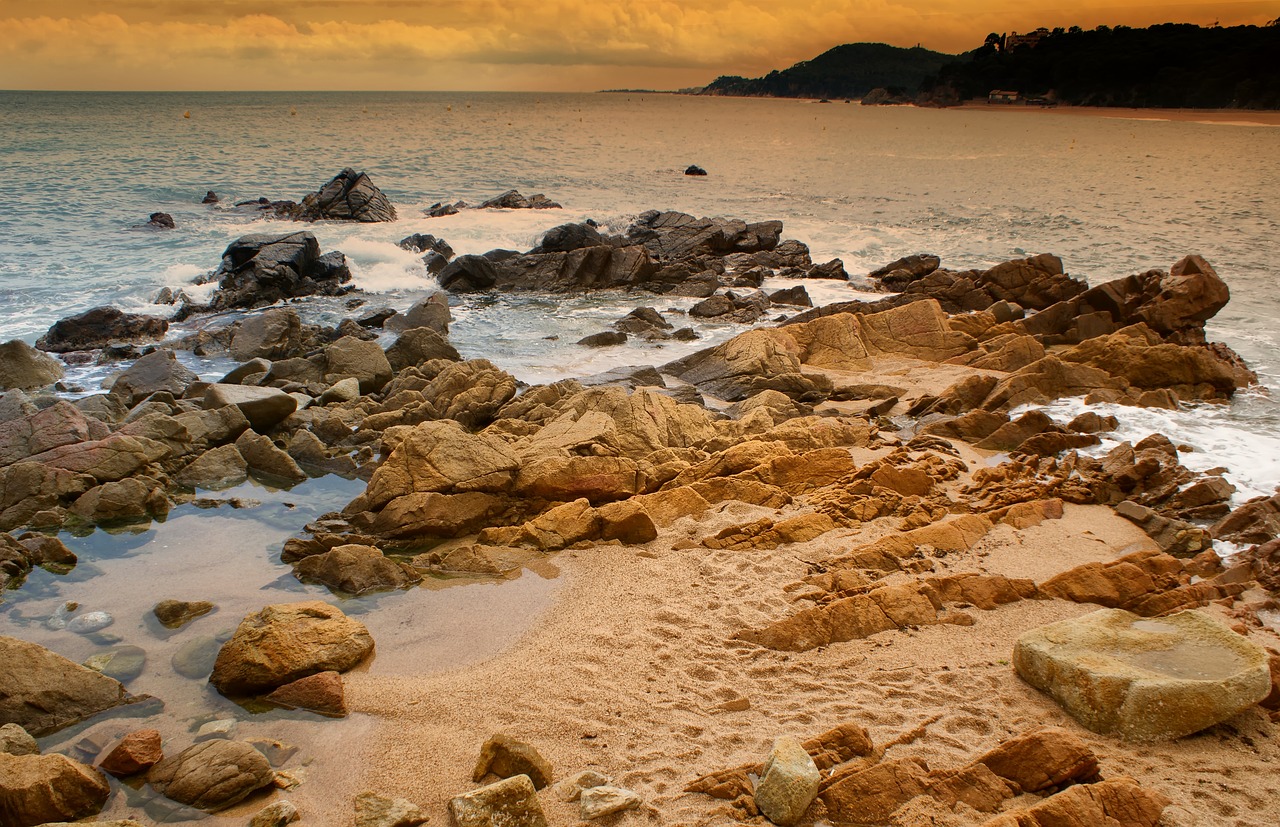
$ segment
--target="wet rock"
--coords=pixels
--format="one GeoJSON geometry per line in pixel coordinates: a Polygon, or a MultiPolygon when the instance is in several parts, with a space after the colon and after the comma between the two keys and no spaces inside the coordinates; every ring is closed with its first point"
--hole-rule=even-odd
{"type": "Polygon", "coordinates": [[[129,478],[100,485],[92,488],[70,505],[70,512],[90,523],[97,524],[135,521],[165,516],[169,510],[169,503],[163,491],[158,484],[138,478],[129,478]]]}
{"type": "Polygon", "coordinates": [[[121,778],[138,774],[149,769],[163,758],[161,733],[154,729],[146,729],[132,732],[125,736],[120,742],[99,764],[99,769],[121,778]]]}
{"type": "Polygon", "coordinates": [[[632,790],[608,785],[602,785],[583,790],[580,796],[580,815],[583,820],[593,820],[616,814],[628,810],[639,808],[642,802],[640,795],[632,790]]]}
{"type": "Polygon", "coordinates": [[[447,297],[444,293],[435,293],[416,302],[403,314],[399,314],[388,321],[386,327],[395,332],[402,332],[418,328],[429,328],[443,337],[447,337],[452,319],[447,297]]]}
{"type": "Polygon", "coordinates": [[[210,812],[226,808],[242,800],[254,792],[272,784],[275,775],[266,757],[245,742],[217,739],[198,743],[177,754],[164,759],[151,768],[146,779],[154,789],[171,800],[210,812]]]}
{"type": "Polygon", "coordinates": [[[0,720],[20,725],[34,736],[41,737],[109,709],[139,700],[129,695],[120,682],[77,664],[36,644],[0,635],[0,662],[6,665],[0,672],[0,720]]]}
{"type": "Polygon", "coordinates": [[[941,262],[938,256],[930,254],[914,254],[897,260],[869,273],[867,278],[883,280],[890,289],[900,289],[901,285],[928,275],[937,270],[941,262]]]}
{"type": "Polygon", "coordinates": [[[687,176],[699,176],[697,177],[707,176],[707,171],[696,164],[695,165],[691,165],[685,169],[684,174],[687,176]]]}
{"type": "MultiPolygon", "coordinates": [[[[230,353],[233,359],[243,362],[258,358],[270,360],[282,359],[297,355],[301,346],[302,328],[300,318],[293,308],[271,308],[259,314],[251,316],[243,320],[232,335],[230,353]]],[[[224,380],[231,385],[239,382],[224,380]]]]}
{"type": "Polygon", "coordinates": [[[601,347],[625,344],[628,338],[626,333],[615,331],[606,331],[585,336],[576,343],[579,345],[589,347],[601,347]]]}
{"type": "Polygon", "coordinates": [[[0,390],[18,389],[25,390],[32,390],[44,387],[59,381],[65,376],[65,370],[57,360],[19,340],[15,339],[0,345],[0,390]]]}
{"type": "Polygon", "coordinates": [[[231,243],[224,252],[221,264],[214,274],[220,284],[210,300],[209,309],[216,310],[265,306],[287,298],[310,295],[342,295],[352,275],[341,253],[321,255],[318,241],[311,232],[296,232],[284,235],[261,234],[244,236],[231,243]]]}
{"type": "Polygon", "coordinates": [[[73,821],[100,813],[110,794],[110,786],[102,773],[60,754],[18,756],[0,752],[0,810],[6,827],[33,827],[51,822],[73,821]]]}
{"type": "Polygon", "coordinates": [[[156,229],[176,229],[176,223],[171,215],[163,212],[150,213],[146,227],[156,229]]]}
{"type": "Polygon", "coordinates": [[[393,376],[392,368],[385,353],[375,342],[358,340],[352,337],[345,337],[335,342],[326,349],[327,367],[324,378],[326,382],[333,383],[345,378],[352,377],[358,379],[362,393],[372,393],[382,388],[393,376]]]}
{"type": "Polygon", "coordinates": [[[472,780],[478,782],[491,773],[501,778],[510,778],[514,776],[527,776],[536,789],[542,789],[551,782],[553,773],[551,766],[541,755],[536,748],[526,742],[501,734],[495,734],[482,746],[480,755],[472,774],[472,780]]]}
{"type": "Polygon", "coordinates": [[[441,287],[450,292],[478,292],[490,289],[497,283],[499,275],[497,266],[485,257],[476,255],[464,255],[456,258],[443,268],[437,277],[441,287]]]}
{"type": "Polygon", "coordinates": [[[198,381],[199,376],[178,362],[175,353],[169,350],[155,350],[139,359],[116,380],[112,387],[112,393],[121,395],[131,400],[130,404],[136,404],[152,394],[163,391],[179,398],[193,382],[198,381]]]}
{"type": "Polygon", "coordinates": [[[218,654],[210,680],[219,691],[229,695],[246,695],[266,692],[312,674],[329,670],[343,672],[359,663],[373,651],[373,641],[364,625],[349,618],[337,608],[318,601],[271,605],[246,617],[218,654]]]}
{"type": "Polygon", "coordinates": [[[625,333],[639,335],[648,338],[665,336],[667,331],[671,330],[673,325],[669,322],[655,309],[651,307],[639,307],[629,313],[621,319],[614,323],[614,327],[625,333]]]}
{"type": "Polygon", "coordinates": [[[0,752],[15,756],[40,754],[40,749],[35,739],[20,726],[14,723],[6,723],[0,726],[0,752]]]}
{"type": "Polygon", "coordinates": [[[266,431],[286,418],[298,408],[297,400],[280,390],[275,388],[234,385],[214,384],[209,386],[204,395],[202,404],[206,411],[217,410],[233,404],[256,431],[266,431]]]}
{"type": "Polygon", "coordinates": [[[325,671],[306,677],[280,687],[266,696],[267,701],[287,709],[303,709],[332,717],[345,717],[347,713],[344,697],[344,685],[341,677],[337,671],[325,671]]]}
{"type": "Polygon", "coordinates": [[[212,636],[201,636],[192,639],[181,645],[171,658],[171,665],[178,674],[189,679],[204,680],[209,677],[221,647],[221,643],[212,636]]]}
{"type": "Polygon", "coordinates": [[[430,818],[424,810],[406,799],[384,797],[367,790],[357,795],[354,802],[356,827],[413,827],[428,822],[430,818]]]}
{"type": "Polygon", "coordinates": [[[547,823],[534,787],[528,776],[518,775],[449,800],[449,808],[455,827],[546,827],[547,823]]]}
{"type": "Polygon", "coordinates": [[[778,246],[783,225],[781,221],[769,221],[750,224],[737,220],[718,218],[699,218],[675,211],[650,211],[640,215],[627,232],[627,241],[642,243],[656,259],[674,260],[697,254],[725,255],[737,252],[747,253],[771,250],[778,246]]]}
{"type": "Polygon", "coordinates": [[[820,279],[826,279],[848,281],[848,274],[845,270],[844,265],[842,260],[837,258],[823,264],[817,264],[808,269],[804,275],[805,278],[820,279]]]}
{"type": "Polygon", "coordinates": [[[549,199],[543,194],[539,193],[527,197],[522,195],[518,190],[512,189],[477,205],[476,209],[561,209],[561,205],[549,199]]]}
{"type": "Polygon", "coordinates": [[[158,621],[168,629],[178,629],[195,619],[212,611],[216,608],[212,602],[206,601],[182,601],[171,599],[159,601],[153,608],[153,612],[158,621]]]}
{"type": "Polygon", "coordinates": [[[754,799],[762,814],[779,827],[789,827],[799,821],[817,795],[822,776],[812,758],[797,738],[785,736],[775,741],[755,790],[754,799]]]}
{"type": "Polygon", "coordinates": [[[803,285],[798,285],[794,287],[781,289],[769,293],[769,299],[774,304],[791,306],[812,307],[813,303],[807,291],[803,285]]]}
{"type": "Polygon", "coordinates": [[[152,341],[162,338],[168,329],[168,322],[162,318],[128,313],[109,307],[98,307],[77,315],[57,321],[36,343],[36,348],[48,352],[64,353],[74,351],[98,349],[115,343],[152,341]]]}
{"type": "Polygon", "coordinates": [[[85,666],[123,683],[127,683],[140,675],[146,664],[146,651],[140,647],[132,645],[124,645],[89,658],[84,662],[85,666]]]}
{"type": "Polygon", "coordinates": [[[204,453],[174,474],[173,480],[182,485],[194,488],[219,489],[237,485],[247,478],[248,464],[236,446],[236,444],[219,446],[204,453]]]}
{"type": "Polygon", "coordinates": [[[558,225],[544,234],[538,246],[530,252],[536,253],[557,252],[568,252],[587,247],[603,246],[607,243],[604,238],[594,226],[584,223],[558,225]]]}
{"type": "Polygon", "coordinates": [[[300,819],[301,815],[293,802],[286,800],[279,800],[273,802],[257,812],[249,822],[249,827],[283,827],[300,819]]]}
{"type": "Polygon", "coordinates": [[[252,431],[246,431],[236,440],[235,447],[246,463],[250,470],[257,474],[291,483],[301,482],[307,479],[307,475],[287,453],[279,448],[267,437],[252,431]]]}
{"type": "Polygon", "coordinates": [[[386,350],[386,356],[393,370],[397,372],[407,367],[416,366],[433,359],[443,359],[451,361],[461,361],[461,356],[445,337],[433,329],[425,327],[416,327],[404,331],[394,343],[386,350]]]}
{"type": "Polygon", "coordinates": [[[203,204],[212,204],[219,203],[221,199],[219,197],[213,190],[208,190],[201,202],[203,204]]]}
{"type": "Polygon", "coordinates": [[[395,221],[397,217],[395,209],[380,189],[374,185],[367,174],[350,168],[345,168],[317,191],[307,195],[297,207],[286,212],[287,217],[302,221],[333,220],[357,221],[363,223],[388,222],[395,221]]]}
{"type": "Polygon", "coordinates": [[[336,591],[352,595],[406,588],[421,581],[421,575],[412,567],[389,558],[376,548],[355,543],[336,547],[324,553],[309,556],[295,564],[295,571],[299,579],[318,582],[336,591]]]}
{"type": "Polygon", "coordinates": [[[732,300],[724,294],[718,294],[707,298],[691,307],[688,312],[690,316],[702,318],[715,318],[732,313],[736,308],[732,300]]]}
{"type": "Polygon", "coordinates": [[[1136,741],[1168,740],[1190,734],[1227,719],[1266,697],[1271,690],[1269,663],[1265,650],[1198,613],[1186,611],[1149,621],[1119,609],[1104,609],[1079,618],[1058,622],[1024,634],[1015,645],[1013,661],[1020,677],[1049,695],[1080,723],[1094,731],[1136,741]]]}

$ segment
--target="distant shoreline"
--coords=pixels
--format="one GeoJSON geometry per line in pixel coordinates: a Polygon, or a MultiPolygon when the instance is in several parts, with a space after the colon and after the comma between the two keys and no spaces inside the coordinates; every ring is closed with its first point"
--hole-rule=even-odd
{"type": "Polygon", "coordinates": [[[1013,104],[991,104],[984,101],[968,101],[959,106],[946,108],[972,112],[977,111],[1029,114],[1047,113],[1132,120],[1184,122],[1239,125],[1280,126],[1280,110],[1135,108],[1062,105],[1048,107],[1013,104]]]}

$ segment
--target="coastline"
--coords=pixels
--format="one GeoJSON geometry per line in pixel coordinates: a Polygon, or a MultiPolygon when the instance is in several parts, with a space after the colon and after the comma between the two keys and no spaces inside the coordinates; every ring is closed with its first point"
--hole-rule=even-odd
{"type": "Polygon", "coordinates": [[[1221,125],[1261,126],[1280,127],[1280,110],[1206,109],[1160,109],[1061,105],[1048,107],[1011,104],[991,104],[984,101],[966,101],[959,106],[943,108],[967,112],[983,112],[1021,114],[1039,113],[1130,120],[1182,122],[1221,125]]]}

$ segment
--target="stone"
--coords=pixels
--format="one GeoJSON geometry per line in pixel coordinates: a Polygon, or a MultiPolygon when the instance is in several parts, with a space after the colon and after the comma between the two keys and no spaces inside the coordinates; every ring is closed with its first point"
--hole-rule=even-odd
{"type": "Polygon", "coordinates": [[[215,739],[233,739],[238,729],[238,721],[234,718],[222,718],[206,722],[197,729],[193,740],[197,743],[215,739]]]}
{"type": "Polygon", "coordinates": [[[1161,814],[1170,801],[1166,796],[1127,777],[1120,776],[1097,783],[1073,786],[1047,798],[1027,809],[1008,812],[985,823],[982,827],[1093,827],[1102,825],[1124,827],[1158,827],[1161,823],[1161,814]]]}
{"type": "Polygon", "coordinates": [[[173,474],[173,480],[179,484],[192,488],[219,489],[230,487],[241,483],[247,478],[248,464],[234,443],[217,447],[205,452],[173,474]]]}
{"type": "Polygon", "coordinates": [[[451,361],[461,361],[461,356],[442,334],[428,327],[415,327],[405,330],[393,344],[387,348],[386,357],[393,370],[398,372],[407,367],[416,366],[435,359],[445,359],[451,361]]]}
{"type": "Polygon", "coordinates": [[[141,699],[130,696],[120,682],[77,664],[36,644],[0,635],[0,662],[6,665],[0,672],[0,720],[18,724],[35,737],[42,737],[109,709],[141,699]]]}
{"type": "Polygon", "coordinates": [[[235,240],[224,250],[221,263],[214,275],[219,285],[206,309],[219,310],[267,306],[281,300],[306,295],[340,295],[348,289],[344,286],[352,277],[342,254],[337,252],[322,256],[317,238],[310,232],[295,232],[283,235],[259,234],[243,236],[235,240]]]}
{"type": "Polygon", "coordinates": [[[41,753],[39,747],[35,739],[20,726],[14,723],[6,723],[0,726],[0,752],[12,755],[32,755],[41,753]]]}
{"type": "Polygon", "coordinates": [[[343,672],[365,659],[373,650],[374,642],[363,624],[349,618],[335,607],[317,600],[297,603],[271,605],[245,617],[232,637],[219,651],[210,680],[221,693],[232,695],[248,695],[267,692],[303,677],[329,670],[343,672]]]}
{"type": "Polygon", "coordinates": [[[237,361],[244,362],[255,359],[276,360],[296,356],[301,346],[302,332],[301,321],[297,311],[289,307],[271,308],[243,320],[233,333],[229,349],[231,357],[237,361]]]}
{"type": "Polygon", "coordinates": [[[151,768],[146,779],[154,789],[171,800],[209,812],[215,812],[237,803],[256,791],[273,784],[275,774],[265,756],[246,742],[215,739],[198,743],[173,756],[164,759],[151,768]]]}
{"type": "Polygon", "coordinates": [[[769,293],[769,298],[772,304],[805,307],[813,307],[813,302],[803,284],[789,288],[781,289],[769,293]]]}
{"type": "Polygon", "coordinates": [[[159,601],[153,608],[153,612],[158,621],[168,629],[178,629],[195,619],[212,611],[217,607],[212,602],[206,601],[182,601],[171,599],[159,601]]]}
{"type": "Polygon", "coordinates": [[[616,331],[605,331],[584,337],[577,342],[578,345],[589,347],[601,347],[625,344],[628,339],[627,333],[616,331]]]}
{"type": "Polygon", "coordinates": [[[686,168],[684,174],[687,176],[704,177],[708,175],[706,170],[695,164],[686,168]]]}
{"type": "Polygon", "coordinates": [[[34,827],[48,823],[73,821],[100,813],[110,794],[110,785],[102,773],[60,754],[18,756],[0,752],[0,811],[5,827],[34,827]]]}
{"type": "Polygon", "coordinates": [[[1091,748],[1076,736],[1060,728],[1043,726],[1037,727],[1003,743],[974,760],[973,764],[982,764],[1000,777],[1012,782],[1024,792],[1032,793],[1078,783],[1090,783],[1097,780],[1099,767],[1098,758],[1091,748]]]}
{"type": "Polygon", "coordinates": [[[414,827],[429,821],[429,816],[424,810],[406,799],[383,797],[368,790],[357,795],[354,802],[356,827],[414,827]]]}
{"type": "Polygon", "coordinates": [[[181,397],[188,387],[199,379],[198,375],[178,362],[175,354],[172,350],[158,349],[141,357],[118,377],[112,386],[112,393],[130,400],[129,404],[134,405],[154,393],[163,391],[170,393],[175,397],[181,397]]]}
{"type": "Polygon", "coordinates": [[[930,781],[927,769],[918,759],[904,759],[883,762],[842,777],[832,783],[821,792],[820,797],[826,806],[829,820],[837,823],[876,824],[888,822],[893,813],[909,800],[926,792],[930,781]]]}
{"type": "Polygon", "coordinates": [[[1267,697],[1271,687],[1269,661],[1265,650],[1201,614],[1190,610],[1148,621],[1121,609],[1104,609],[1082,617],[1058,622],[1023,634],[1014,646],[1013,661],[1018,674],[1027,682],[1054,698],[1069,714],[1090,730],[1140,742],[1180,738],[1219,723],[1267,697]]]}
{"type": "Polygon", "coordinates": [[[324,381],[331,384],[348,377],[353,377],[358,380],[361,393],[372,393],[382,388],[394,375],[386,354],[376,342],[361,340],[347,335],[325,348],[327,366],[324,376],[324,381]]]}
{"type": "Polygon", "coordinates": [[[640,807],[642,800],[639,794],[631,790],[608,785],[602,785],[583,790],[580,796],[580,815],[583,820],[593,820],[640,807]]]}
{"type": "Polygon", "coordinates": [[[350,402],[360,397],[360,389],[359,380],[353,376],[339,380],[322,392],[316,402],[320,405],[339,404],[350,402]]]}
{"type": "Polygon", "coordinates": [[[23,390],[33,390],[48,386],[61,380],[66,373],[59,361],[20,340],[15,339],[0,345],[0,390],[18,389],[23,390]]]}
{"type": "Polygon", "coordinates": [[[162,212],[156,212],[149,215],[149,219],[145,227],[156,229],[176,229],[176,224],[173,218],[170,214],[162,212]]]}
{"type": "Polygon", "coordinates": [[[477,292],[490,289],[498,282],[499,274],[497,266],[486,257],[475,255],[462,255],[449,262],[437,276],[437,280],[442,288],[450,292],[477,292]]]}
{"type": "Polygon", "coordinates": [[[35,347],[42,351],[60,353],[97,349],[118,343],[152,341],[162,338],[168,330],[168,322],[162,318],[135,314],[129,314],[112,307],[97,307],[80,314],[57,321],[36,343],[35,347]]]}
{"type": "Polygon", "coordinates": [[[230,405],[237,407],[253,429],[260,432],[268,430],[285,419],[298,408],[297,400],[277,388],[216,384],[210,384],[203,397],[202,404],[206,411],[214,411],[230,405]]]}
{"type": "Polygon", "coordinates": [[[373,474],[365,493],[350,505],[347,509],[378,510],[395,498],[417,492],[458,493],[472,491],[499,493],[509,489],[514,479],[517,463],[505,442],[495,437],[468,433],[456,422],[449,420],[423,422],[409,430],[373,474]]]}
{"type": "Polygon", "coordinates": [[[527,776],[518,775],[451,799],[449,803],[449,808],[455,827],[547,827],[547,822],[532,782],[527,776]]]}
{"type": "Polygon", "coordinates": [[[812,758],[798,739],[792,736],[784,736],[776,739],[754,792],[754,799],[762,814],[779,827],[789,827],[800,820],[817,795],[822,776],[812,758]]]}
{"type": "Polygon", "coordinates": [[[283,827],[300,819],[301,815],[293,802],[282,799],[271,803],[257,812],[249,822],[249,827],[283,827]]]}
{"type": "Polygon", "coordinates": [[[165,516],[170,508],[162,489],[154,482],[136,478],[132,478],[106,483],[92,488],[74,502],[69,509],[71,513],[92,524],[104,524],[136,521],[165,516]]]}
{"type": "Polygon", "coordinates": [[[295,572],[300,579],[322,583],[333,590],[351,595],[359,595],[372,592],[406,588],[421,581],[422,577],[413,567],[387,557],[376,547],[358,544],[347,544],[333,548],[326,552],[306,557],[295,564],[295,572]]]}
{"type": "Polygon", "coordinates": [[[554,252],[568,252],[586,247],[602,246],[606,243],[605,239],[593,225],[585,223],[559,225],[547,231],[543,236],[538,246],[531,251],[535,253],[554,252]]]}
{"type": "Polygon", "coordinates": [[[100,769],[117,777],[125,777],[135,775],[149,769],[163,758],[161,733],[154,729],[145,729],[129,733],[113,748],[99,764],[100,769]]]}
{"type": "Polygon", "coordinates": [[[391,222],[397,219],[396,210],[379,188],[374,185],[367,174],[350,168],[345,168],[316,192],[306,195],[296,208],[287,212],[286,217],[304,221],[331,220],[354,221],[364,223],[391,222]]]}
{"type": "Polygon", "coordinates": [[[144,649],[135,645],[124,645],[91,657],[84,662],[85,666],[123,683],[133,680],[140,675],[145,667],[147,657],[144,649]]]}
{"type": "Polygon", "coordinates": [[[482,746],[480,755],[472,774],[472,781],[480,782],[489,772],[501,778],[510,778],[514,776],[527,776],[536,789],[542,789],[552,781],[552,767],[533,746],[523,741],[501,734],[495,734],[482,746]]]}
{"type": "Polygon", "coordinates": [[[184,677],[197,680],[205,680],[209,677],[221,647],[221,643],[213,636],[201,636],[189,640],[178,648],[172,656],[170,662],[175,672],[184,677]]]}
{"type": "Polygon", "coordinates": [[[256,474],[290,483],[298,483],[307,479],[307,475],[287,453],[279,448],[267,437],[252,431],[244,431],[236,441],[234,446],[246,463],[249,470],[256,474]]]}
{"type": "Polygon", "coordinates": [[[609,784],[611,779],[596,771],[592,770],[583,770],[567,778],[563,779],[552,786],[552,790],[560,800],[568,802],[579,800],[581,793],[587,789],[609,784]]]}
{"type": "Polygon", "coordinates": [[[306,677],[280,687],[266,696],[266,700],[287,709],[303,709],[332,717],[345,717],[347,713],[344,697],[344,688],[341,676],[335,671],[327,671],[306,677]]]}

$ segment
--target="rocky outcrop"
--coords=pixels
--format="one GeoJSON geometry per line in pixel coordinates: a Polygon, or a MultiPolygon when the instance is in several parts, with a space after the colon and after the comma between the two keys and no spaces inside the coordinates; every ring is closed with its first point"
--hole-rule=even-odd
{"type": "Polygon", "coordinates": [[[284,235],[246,235],[231,243],[224,252],[220,266],[210,278],[219,282],[207,308],[189,306],[183,315],[203,309],[216,310],[259,307],[289,298],[312,295],[340,295],[347,292],[351,274],[340,251],[321,255],[319,243],[313,233],[301,231],[284,235]]]}
{"type": "Polygon", "coordinates": [[[65,318],[53,324],[46,333],[37,340],[35,347],[46,352],[65,353],[75,351],[99,349],[113,344],[152,341],[162,338],[168,329],[168,322],[161,318],[136,314],[130,314],[111,307],[97,307],[72,317],[65,318]]]}
{"type": "Polygon", "coordinates": [[[773,250],[779,243],[783,225],[781,221],[769,221],[749,224],[743,221],[717,218],[698,218],[681,212],[653,210],[641,214],[626,232],[627,243],[643,245],[658,260],[675,260],[698,254],[727,255],[734,253],[750,253],[773,250]]]}
{"type": "Polygon", "coordinates": [[[376,187],[366,173],[346,168],[315,192],[305,196],[300,204],[282,211],[284,217],[305,221],[328,220],[354,221],[364,223],[387,222],[394,221],[398,218],[395,209],[380,189],[376,187]]]}
{"type": "Polygon", "coordinates": [[[13,389],[32,390],[45,387],[61,380],[66,373],[59,361],[21,341],[15,339],[0,345],[0,391],[13,389]]]}

